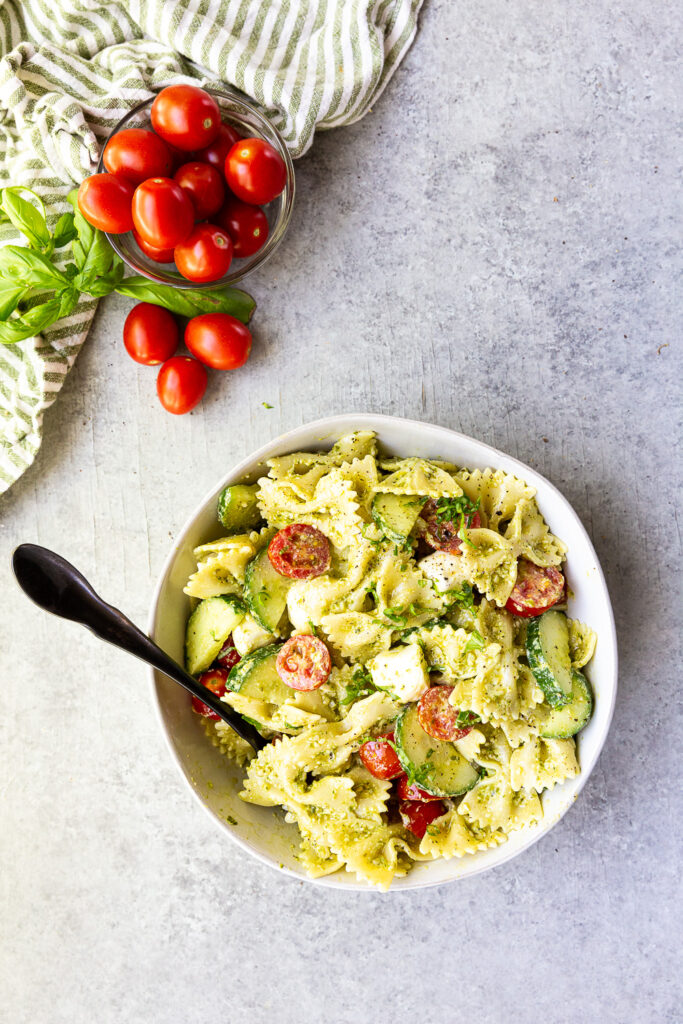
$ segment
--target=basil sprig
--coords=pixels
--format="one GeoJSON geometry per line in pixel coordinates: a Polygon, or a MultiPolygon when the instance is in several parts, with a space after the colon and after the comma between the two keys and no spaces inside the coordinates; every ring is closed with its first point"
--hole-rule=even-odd
{"type": "Polygon", "coordinates": [[[67,197],[74,209],[59,218],[53,230],[49,230],[42,199],[24,187],[10,187],[0,190],[0,222],[10,222],[27,240],[28,246],[10,245],[0,248],[0,343],[12,344],[36,335],[73,312],[82,294],[100,298],[114,291],[139,301],[159,305],[178,315],[190,317],[209,312],[227,313],[247,324],[256,306],[253,298],[241,289],[219,288],[208,291],[193,289],[181,290],[135,275],[124,278],[125,265],[110,246],[104,233],[91,226],[78,210],[76,189],[67,197]],[[54,251],[70,245],[72,261],[59,270],[53,261],[54,251]]]}

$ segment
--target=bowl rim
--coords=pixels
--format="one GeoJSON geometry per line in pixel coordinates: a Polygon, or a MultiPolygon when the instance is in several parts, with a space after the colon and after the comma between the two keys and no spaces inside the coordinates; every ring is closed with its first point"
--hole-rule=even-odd
{"type": "MultiPolygon", "coordinates": [[[[119,244],[118,235],[105,232],[108,241],[112,248],[129,269],[156,283],[181,290],[199,290],[208,292],[220,288],[236,287],[250,275],[264,265],[278,249],[288,229],[292,216],[296,190],[296,180],[292,158],[281,132],[256,106],[236,91],[216,88],[210,85],[200,87],[211,95],[220,97],[248,111],[258,122],[260,131],[268,130],[273,133],[286,166],[285,198],[280,219],[262,247],[250,258],[251,262],[217,281],[201,283],[182,278],[170,281],[164,276],[141,264],[132,264],[119,244]]],[[[104,152],[109,141],[118,133],[126,129],[130,120],[138,113],[151,106],[162,89],[156,89],[153,95],[133,106],[108,133],[102,144],[96,173],[108,173],[103,162],[104,152]]],[[[188,161],[192,154],[188,151],[188,161]]]]}
{"type": "MultiPolygon", "coordinates": [[[[375,413],[345,413],[310,421],[277,436],[239,461],[207,492],[189,515],[171,546],[154,589],[147,626],[149,635],[153,638],[159,604],[175,560],[195,522],[219,490],[268,458],[294,449],[298,436],[313,430],[322,432],[321,442],[329,439],[336,427],[354,420],[355,429],[381,431],[383,425],[400,423],[419,430],[428,428],[479,447],[483,454],[490,453],[493,467],[496,459],[504,459],[524,473],[541,480],[563,507],[566,514],[572,518],[594,560],[597,583],[601,584],[608,624],[608,635],[600,637],[601,647],[608,646],[612,677],[601,680],[601,702],[609,701],[609,709],[591,757],[581,763],[581,770],[563,807],[528,831],[527,837],[520,846],[510,849],[507,841],[494,849],[499,855],[492,863],[476,864],[476,856],[472,857],[467,873],[433,881],[428,878],[411,882],[411,873],[399,880],[403,884],[390,886],[387,893],[398,893],[435,887],[461,881],[501,866],[526,851],[554,828],[575,802],[591,774],[603,750],[613,718],[618,684],[618,650],[614,615],[605,576],[591,540],[579,516],[563,493],[543,475],[520,460],[486,443],[442,425],[402,417],[375,413]]],[[[163,715],[156,680],[156,670],[148,667],[152,701],[167,747],[189,791],[218,828],[227,833],[240,848],[281,875],[323,887],[352,892],[376,893],[376,888],[368,883],[354,880],[335,880],[339,872],[316,878],[292,870],[246,842],[206,804],[187,776],[163,715]]]]}

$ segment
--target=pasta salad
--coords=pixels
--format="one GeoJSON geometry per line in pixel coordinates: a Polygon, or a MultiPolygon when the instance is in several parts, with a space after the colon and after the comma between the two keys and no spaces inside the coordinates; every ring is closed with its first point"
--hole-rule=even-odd
{"type": "Polygon", "coordinates": [[[187,669],[270,740],[258,754],[196,697],[192,701],[211,741],[245,769],[241,799],[254,804],[284,808],[286,819],[299,827],[299,862],[313,878],[344,869],[384,890],[417,861],[465,856],[504,843],[510,834],[543,818],[542,793],[579,773],[575,736],[591,717],[593,698],[583,667],[591,660],[597,639],[592,629],[566,616],[565,544],[550,532],[539,510],[533,487],[500,469],[469,470],[439,460],[382,456],[373,432],[357,432],[340,438],[328,452],[298,452],[269,460],[264,478],[224,488],[217,511],[227,535],[195,549],[197,565],[184,590],[197,601],[186,626],[187,669]]]}

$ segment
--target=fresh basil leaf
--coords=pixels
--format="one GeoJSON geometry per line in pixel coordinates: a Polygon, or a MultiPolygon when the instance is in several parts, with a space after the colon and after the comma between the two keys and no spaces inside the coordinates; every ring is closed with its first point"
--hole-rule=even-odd
{"type": "Polygon", "coordinates": [[[179,315],[190,317],[205,313],[218,312],[230,314],[244,323],[248,323],[256,304],[252,297],[239,289],[229,288],[221,288],[209,291],[188,289],[182,290],[153,282],[141,276],[133,276],[125,279],[121,285],[117,286],[116,291],[140,302],[146,302],[162,306],[179,315]]]}
{"type": "Polygon", "coordinates": [[[64,289],[59,295],[60,303],[58,320],[71,314],[75,308],[80,297],[80,290],[72,286],[64,289]]]}
{"type": "Polygon", "coordinates": [[[48,257],[43,254],[27,248],[11,245],[0,248],[0,277],[13,280],[17,285],[21,284],[28,289],[46,287],[52,289],[65,285],[66,278],[52,263],[48,257]]]}
{"type": "Polygon", "coordinates": [[[51,325],[60,317],[61,299],[56,297],[41,304],[33,307],[21,316],[0,323],[0,343],[13,344],[36,335],[51,325]]]}
{"type": "Polygon", "coordinates": [[[53,243],[55,248],[60,248],[72,241],[77,237],[77,231],[74,222],[74,213],[64,213],[58,220],[55,226],[53,234],[53,243]]]}
{"type": "MultiPolygon", "coordinates": [[[[123,279],[125,269],[125,265],[114,253],[115,261],[113,267],[82,290],[87,290],[88,294],[99,298],[107,295],[118,288],[123,279]]],[[[79,280],[77,279],[74,284],[79,285],[79,280]]]]}
{"type": "Polygon", "coordinates": [[[0,281],[0,320],[6,320],[14,311],[18,303],[26,293],[25,286],[9,281],[0,281]]]}
{"type": "Polygon", "coordinates": [[[119,279],[112,277],[112,282],[107,289],[103,290],[105,278],[112,272],[117,269],[122,262],[112,249],[103,233],[97,230],[91,246],[87,253],[80,273],[73,283],[82,290],[93,294],[104,295],[110,293],[122,278],[123,270],[121,270],[119,279]]]}
{"type": "Polygon", "coordinates": [[[4,211],[11,222],[27,239],[32,246],[39,249],[47,249],[51,244],[51,236],[47,226],[42,200],[28,189],[20,187],[10,187],[2,189],[1,205],[4,211]],[[34,205],[18,193],[27,192],[35,198],[40,205],[41,210],[36,209],[34,205]]]}

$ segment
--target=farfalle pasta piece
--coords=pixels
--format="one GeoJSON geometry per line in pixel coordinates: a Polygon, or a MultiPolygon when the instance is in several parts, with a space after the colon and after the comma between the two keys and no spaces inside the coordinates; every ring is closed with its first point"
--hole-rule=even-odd
{"type": "Polygon", "coordinates": [[[498,531],[501,524],[512,518],[518,503],[523,500],[533,498],[536,490],[512,475],[500,470],[493,470],[488,468],[482,471],[478,470],[473,471],[461,470],[455,473],[455,478],[462,490],[472,502],[478,502],[486,524],[490,529],[498,531]]]}
{"type": "Polygon", "coordinates": [[[579,670],[591,660],[595,652],[597,637],[596,633],[588,626],[576,620],[568,619],[569,639],[569,648],[572,667],[579,670]]]}
{"type": "Polygon", "coordinates": [[[437,499],[441,497],[456,497],[462,494],[461,488],[450,474],[436,464],[424,459],[412,458],[404,460],[400,467],[378,484],[376,488],[378,493],[390,493],[400,495],[416,495],[430,497],[437,499]]]}
{"type": "Polygon", "coordinates": [[[452,808],[444,815],[437,819],[429,825],[420,845],[420,852],[434,859],[441,857],[448,859],[455,857],[459,858],[504,843],[508,837],[502,830],[496,831],[487,826],[483,828],[472,824],[458,812],[456,808],[452,808]]]}
{"type": "Polygon", "coordinates": [[[338,649],[342,657],[362,663],[391,647],[392,627],[374,615],[360,612],[341,612],[327,615],[321,621],[322,628],[332,644],[338,649]]]}
{"type": "Polygon", "coordinates": [[[549,789],[569,778],[574,777],[580,772],[576,756],[576,746],[573,739],[544,739],[538,735],[524,743],[511,754],[511,784],[514,789],[534,789],[539,792],[545,789],[549,789]]]}
{"type": "Polygon", "coordinates": [[[538,508],[534,498],[520,501],[505,532],[505,537],[511,544],[515,557],[522,557],[540,566],[556,566],[561,563],[567,550],[566,545],[551,533],[538,508]]]}

